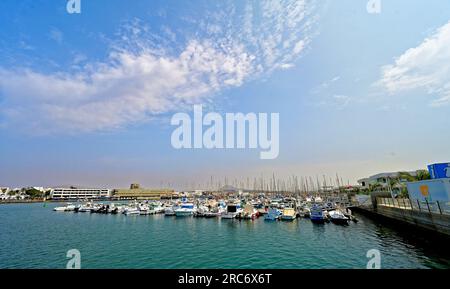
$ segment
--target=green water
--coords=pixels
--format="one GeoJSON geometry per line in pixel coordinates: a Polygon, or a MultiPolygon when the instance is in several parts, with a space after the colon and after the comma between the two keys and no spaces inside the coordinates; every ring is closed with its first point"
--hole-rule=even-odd
{"type": "Polygon", "coordinates": [[[81,254],[81,268],[365,268],[368,261],[366,254],[369,249],[378,249],[381,253],[381,268],[450,268],[450,252],[445,240],[438,241],[401,228],[378,224],[370,219],[358,215],[360,222],[345,227],[332,224],[317,225],[304,218],[291,222],[268,222],[260,218],[254,221],[167,217],[163,215],[141,216],[108,215],[81,213],[55,212],[51,209],[59,204],[12,204],[0,206],[0,268],[65,268],[67,263],[66,252],[70,249],[78,249],[81,254]]]}

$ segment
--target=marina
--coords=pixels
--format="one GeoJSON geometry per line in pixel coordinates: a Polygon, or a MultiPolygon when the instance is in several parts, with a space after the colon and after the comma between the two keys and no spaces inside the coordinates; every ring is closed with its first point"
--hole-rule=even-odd
{"type": "MultiPolygon", "coordinates": [[[[265,217],[250,219],[205,218],[168,216],[164,213],[143,215],[137,214],[111,214],[81,212],[55,212],[53,208],[64,207],[65,203],[12,204],[0,206],[0,224],[2,228],[0,254],[1,268],[65,268],[67,250],[75,248],[81,252],[82,268],[266,268],[365,268],[367,261],[366,252],[372,248],[381,251],[381,268],[448,268],[450,264],[448,241],[432,238],[427,235],[416,234],[401,226],[377,222],[363,215],[354,213],[359,222],[349,222],[347,226],[336,225],[331,222],[317,224],[306,218],[300,217],[288,222],[267,221],[265,217]]],[[[273,215],[280,215],[276,210],[271,210],[273,215]]],[[[99,208],[93,203],[92,208],[99,208]]]]}
{"type": "Polygon", "coordinates": [[[219,199],[212,194],[188,200],[185,196],[181,199],[171,200],[136,200],[123,203],[107,202],[107,203],[88,201],[90,200],[78,201],[77,204],[71,203],[53,208],[54,212],[62,212],[114,214],[120,213],[126,215],[145,215],[162,214],[166,216],[208,218],[254,220],[264,215],[268,216],[263,219],[270,220],[292,221],[299,217],[309,219],[313,222],[321,223],[331,221],[337,224],[347,224],[351,220],[357,222],[356,217],[352,216],[349,207],[352,205],[343,201],[333,202],[331,201],[323,202],[321,198],[304,198],[306,199],[278,196],[269,198],[262,194],[257,194],[249,195],[245,198],[219,199]]]}

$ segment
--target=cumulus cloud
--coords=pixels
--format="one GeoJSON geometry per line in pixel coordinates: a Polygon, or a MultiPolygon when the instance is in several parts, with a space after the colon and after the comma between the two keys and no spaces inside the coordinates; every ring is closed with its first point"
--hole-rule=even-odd
{"type": "Polygon", "coordinates": [[[0,90],[3,100],[0,110],[8,126],[23,127],[38,132],[84,132],[110,130],[145,121],[164,113],[184,108],[188,105],[209,100],[221,90],[242,85],[244,82],[269,73],[275,69],[288,69],[310,41],[309,32],[313,21],[309,18],[314,8],[307,0],[301,1],[277,1],[247,2],[242,10],[227,4],[227,10],[206,13],[206,19],[192,21],[202,33],[188,39],[183,44],[173,42],[181,38],[168,26],[161,27],[162,34],[153,33],[141,20],[126,24],[108,58],[101,62],[90,63],[75,71],[64,71],[45,73],[25,68],[8,69],[0,68],[0,90]]]}
{"type": "Polygon", "coordinates": [[[435,98],[429,103],[433,106],[441,106],[450,104],[450,22],[440,28],[432,35],[415,48],[409,49],[399,57],[395,59],[395,63],[382,68],[382,78],[380,82],[390,93],[394,94],[400,92],[416,90],[421,89],[435,98]]]}

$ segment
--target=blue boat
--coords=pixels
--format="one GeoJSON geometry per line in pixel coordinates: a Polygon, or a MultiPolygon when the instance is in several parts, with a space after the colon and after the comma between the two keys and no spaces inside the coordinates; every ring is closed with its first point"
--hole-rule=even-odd
{"type": "Polygon", "coordinates": [[[270,209],[269,209],[268,213],[264,215],[264,220],[270,221],[274,221],[279,219],[281,215],[281,213],[278,209],[272,208],[270,209]]]}
{"type": "Polygon", "coordinates": [[[315,204],[311,207],[310,212],[310,218],[312,222],[317,223],[324,223],[326,219],[326,217],[323,209],[322,206],[318,205],[319,204],[315,204]]]}

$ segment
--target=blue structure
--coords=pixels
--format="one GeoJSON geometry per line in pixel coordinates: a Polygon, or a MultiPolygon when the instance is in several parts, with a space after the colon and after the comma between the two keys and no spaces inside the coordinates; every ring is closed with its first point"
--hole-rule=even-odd
{"type": "Polygon", "coordinates": [[[434,164],[428,165],[428,169],[431,177],[431,179],[450,178],[450,163],[436,163],[438,164],[434,164]]]}

